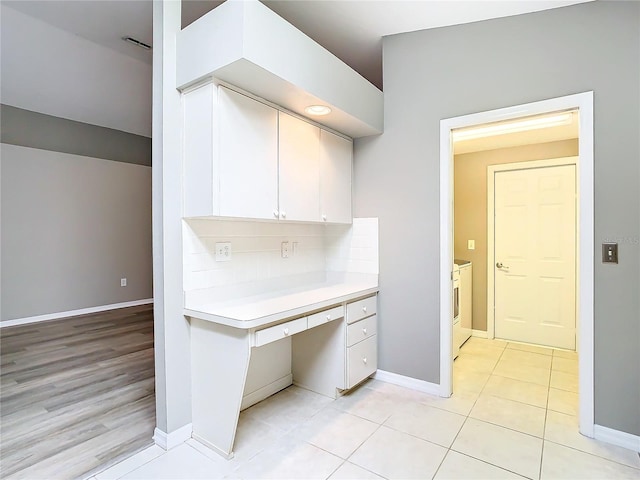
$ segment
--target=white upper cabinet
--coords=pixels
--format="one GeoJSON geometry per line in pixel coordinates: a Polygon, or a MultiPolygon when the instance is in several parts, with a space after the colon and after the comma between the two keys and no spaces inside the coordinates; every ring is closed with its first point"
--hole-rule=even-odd
{"type": "Polygon", "coordinates": [[[278,209],[278,110],[223,87],[219,87],[218,92],[219,125],[218,129],[219,216],[263,219],[275,217],[275,213],[278,209]]]}
{"type": "Polygon", "coordinates": [[[352,223],[352,157],[353,145],[352,141],[321,129],[320,134],[320,212],[322,221],[330,223],[352,223]]]}
{"type": "Polygon", "coordinates": [[[213,117],[215,98],[215,88],[210,84],[201,87],[183,95],[183,119],[184,123],[183,152],[184,212],[185,217],[193,217],[218,215],[218,206],[215,204],[217,177],[213,170],[213,151],[214,139],[213,117]]]}
{"type": "Polygon", "coordinates": [[[319,164],[320,144],[320,128],[285,113],[279,111],[279,199],[280,219],[304,221],[320,221],[320,201],[319,197],[320,179],[319,164]]]}
{"type": "Polygon", "coordinates": [[[184,217],[215,216],[242,218],[335,223],[351,223],[351,188],[352,142],[241,93],[211,83],[185,93],[183,97],[184,127],[184,217]]]}

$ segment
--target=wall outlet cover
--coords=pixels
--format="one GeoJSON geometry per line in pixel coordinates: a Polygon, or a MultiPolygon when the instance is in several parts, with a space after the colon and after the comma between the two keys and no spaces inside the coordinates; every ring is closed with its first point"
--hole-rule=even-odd
{"type": "Polygon", "coordinates": [[[285,241],[281,243],[281,254],[282,258],[289,258],[290,250],[290,245],[288,241],[285,241]]]}
{"type": "Polygon", "coordinates": [[[216,262],[222,262],[231,260],[232,254],[231,242],[216,242],[215,247],[215,258],[216,262]]]}
{"type": "Polygon", "coordinates": [[[468,250],[474,250],[475,248],[475,240],[468,240],[468,250]]]}
{"type": "Polygon", "coordinates": [[[120,286],[122,287],[126,287],[127,285],[127,278],[121,278],[121,281],[120,286]]]}

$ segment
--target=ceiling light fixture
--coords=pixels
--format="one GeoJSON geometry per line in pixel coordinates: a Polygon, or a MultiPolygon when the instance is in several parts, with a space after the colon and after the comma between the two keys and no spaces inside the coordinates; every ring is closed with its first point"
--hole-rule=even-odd
{"type": "Polygon", "coordinates": [[[510,121],[475,127],[454,130],[452,134],[454,142],[474,139],[492,136],[526,131],[570,124],[572,121],[572,112],[565,112],[563,113],[543,116],[523,118],[510,121]]]}
{"type": "Polygon", "coordinates": [[[122,37],[122,40],[147,50],[151,50],[152,46],[143,42],[140,41],[134,38],[129,36],[124,36],[126,37],[122,37]]]}
{"type": "Polygon", "coordinates": [[[312,105],[305,108],[305,112],[310,115],[314,115],[318,116],[325,115],[329,114],[332,111],[330,107],[322,105],[312,105]]]}

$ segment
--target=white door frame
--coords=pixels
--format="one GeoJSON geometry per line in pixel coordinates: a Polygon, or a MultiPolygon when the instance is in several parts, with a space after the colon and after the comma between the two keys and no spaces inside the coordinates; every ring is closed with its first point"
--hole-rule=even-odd
{"type": "MultiPolygon", "coordinates": [[[[561,158],[491,165],[487,166],[487,338],[491,339],[495,337],[495,307],[494,288],[495,270],[493,267],[495,262],[494,240],[494,213],[495,209],[494,200],[495,196],[494,177],[495,172],[513,171],[570,165],[574,165],[578,168],[578,156],[561,158]]],[[[577,302],[577,293],[579,289],[579,266],[577,261],[579,253],[579,239],[576,235],[576,291],[576,336],[579,331],[579,306],[577,302]]],[[[576,233],[578,230],[579,202],[576,206],[576,233]]],[[[576,348],[579,352],[579,346],[576,342],[576,348]]]]}
{"type": "Polygon", "coordinates": [[[578,242],[579,288],[577,292],[579,335],[579,431],[587,437],[594,437],[594,139],[593,116],[593,91],[441,120],[440,127],[440,396],[447,397],[451,396],[453,379],[452,338],[452,281],[453,249],[453,155],[451,130],[481,124],[564,110],[578,110],[579,120],[579,145],[578,188],[579,193],[578,242]]]}

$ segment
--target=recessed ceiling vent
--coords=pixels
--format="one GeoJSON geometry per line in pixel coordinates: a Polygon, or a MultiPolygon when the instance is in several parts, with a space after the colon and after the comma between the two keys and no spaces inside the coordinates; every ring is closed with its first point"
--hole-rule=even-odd
{"type": "Polygon", "coordinates": [[[129,36],[122,37],[122,41],[123,40],[146,50],[151,50],[152,46],[138,40],[134,38],[129,36]]]}

